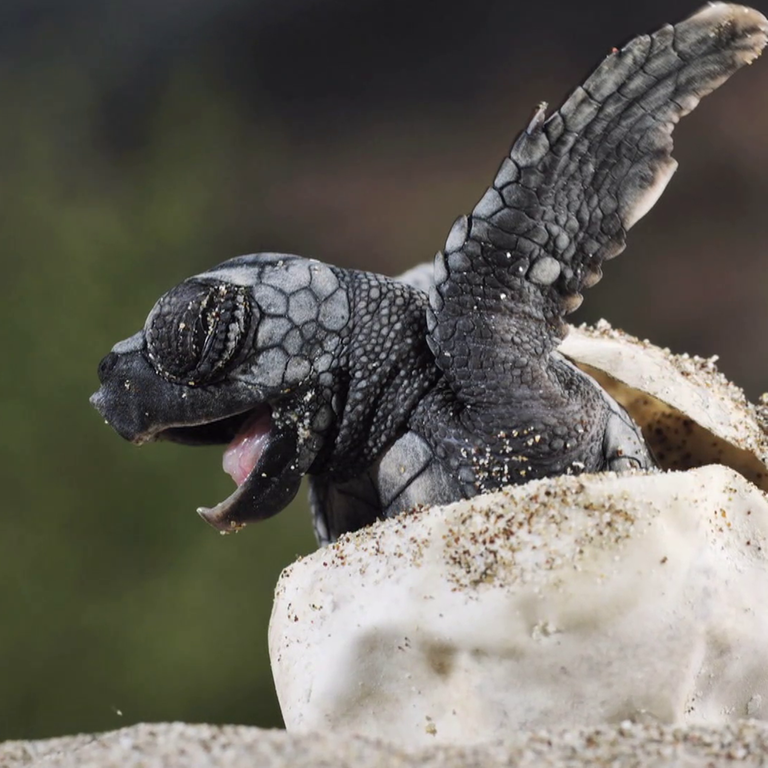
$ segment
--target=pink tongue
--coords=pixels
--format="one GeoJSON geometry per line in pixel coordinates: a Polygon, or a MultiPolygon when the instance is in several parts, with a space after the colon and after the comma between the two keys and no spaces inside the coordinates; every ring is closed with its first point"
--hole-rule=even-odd
{"type": "Polygon", "coordinates": [[[268,439],[271,426],[270,412],[266,409],[259,412],[245,422],[240,431],[225,450],[223,458],[223,468],[239,486],[245,481],[258,462],[264,450],[268,439]]]}

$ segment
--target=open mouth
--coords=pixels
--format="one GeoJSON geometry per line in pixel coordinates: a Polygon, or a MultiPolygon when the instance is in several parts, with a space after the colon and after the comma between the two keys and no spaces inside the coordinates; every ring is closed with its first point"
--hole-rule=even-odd
{"type": "Polygon", "coordinates": [[[209,423],[193,426],[167,428],[157,435],[158,439],[186,445],[216,445],[227,444],[223,458],[223,470],[231,476],[238,486],[242,485],[258,463],[268,442],[272,425],[270,408],[265,404],[249,411],[209,423]]]}
{"type": "Polygon", "coordinates": [[[262,405],[255,408],[221,419],[193,426],[169,427],[156,434],[155,439],[193,446],[218,445],[224,445],[233,441],[249,421],[258,414],[265,413],[269,415],[270,410],[268,406],[262,405]]]}
{"type": "MultiPolygon", "coordinates": [[[[222,462],[224,471],[232,477],[238,487],[234,493],[212,509],[202,508],[197,510],[205,520],[221,530],[231,530],[239,527],[247,520],[241,519],[242,509],[235,513],[236,509],[240,508],[249,487],[269,478],[275,468],[266,466],[270,461],[263,462],[264,454],[270,446],[273,425],[270,406],[262,405],[243,413],[201,425],[169,428],[158,434],[156,438],[187,445],[226,445],[222,462]]],[[[257,519],[261,517],[254,508],[248,518],[257,519]]]]}
{"type": "Polygon", "coordinates": [[[244,422],[225,450],[223,458],[223,470],[231,476],[238,486],[241,486],[256,467],[263,454],[269,438],[272,425],[270,409],[265,406],[255,410],[244,422]]]}

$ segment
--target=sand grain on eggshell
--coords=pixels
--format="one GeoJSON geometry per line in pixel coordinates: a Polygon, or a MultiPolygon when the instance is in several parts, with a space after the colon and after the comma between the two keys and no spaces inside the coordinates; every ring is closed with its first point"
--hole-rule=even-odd
{"type": "Polygon", "coordinates": [[[768,501],[764,493],[728,467],[712,466],[684,472],[562,476],[387,520],[350,535],[288,567],[278,583],[268,636],[277,694],[288,730],[324,730],[382,738],[413,746],[440,743],[467,744],[491,740],[519,730],[633,721],[685,725],[768,716],[758,703],[768,699],[768,615],[758,609],[768,591],[768,501]]]}

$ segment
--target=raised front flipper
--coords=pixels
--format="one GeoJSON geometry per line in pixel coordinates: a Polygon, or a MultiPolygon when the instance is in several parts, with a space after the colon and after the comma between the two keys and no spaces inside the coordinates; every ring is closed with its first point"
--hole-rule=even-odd
{"type": "Polygon", "coordinates": [[[443,251],[435,259],[435,288],[431,291],[428,324],[431,347],[456,396],[464,403],[486,402],[502,396],[497,390],[500,378],[538,390],[537,362],[548,356],[563,336],[562,316],[576,308],[581,300],[580,291],[600,280],[602,262],[624,250],[626,231],[654,205],[674,171],[671,134],[676,122],[743,65],[753,61],[765,45],[768,22],[759,12],[739,6],[713,3],[679,24],[636,38],[620,50],[614,50],[556,112],[546,117],[543,103],[506,158],[493,183],[469,217],[462,217],[454,224],[443,251]]]}

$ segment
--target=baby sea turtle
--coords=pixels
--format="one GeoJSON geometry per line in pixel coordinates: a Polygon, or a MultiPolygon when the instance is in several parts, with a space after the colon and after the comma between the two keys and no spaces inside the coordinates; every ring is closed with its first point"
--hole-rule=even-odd
{"type": "Polygon", "coordinates": [[[298,256],[266,253],[237,257],[182,282],[159,299],[139,333],[115,345],[99,366],[101,386],[91,402],[119,434],[136,444],[161,439],[187,444],[225,444],[224,466],[239,486],[225,502],[199,513],[214,526],[225,531],[276,514],[294,498],[303,476],[308,475],[315,528],[320,543],[421,504],[443,503],[539,478],[563,474],[653,467],[655,463],[638,426],[606,390],[558,351],[567,329],[562,318],[581,304],[581,291],[600,280],[602,263],[624,250],[626,231],[654,205],[674,172],[671,133],[677,121],[744,64],[751,63],[765,46],[768,23],[756,10],[715,2],[678,24],[638,37],[610,54],[555,112],[549,114],[541,103],[472,213],[456,220],[427,280],[422,267],[397,280],[366,272],[341,269],[298,256]]]}

